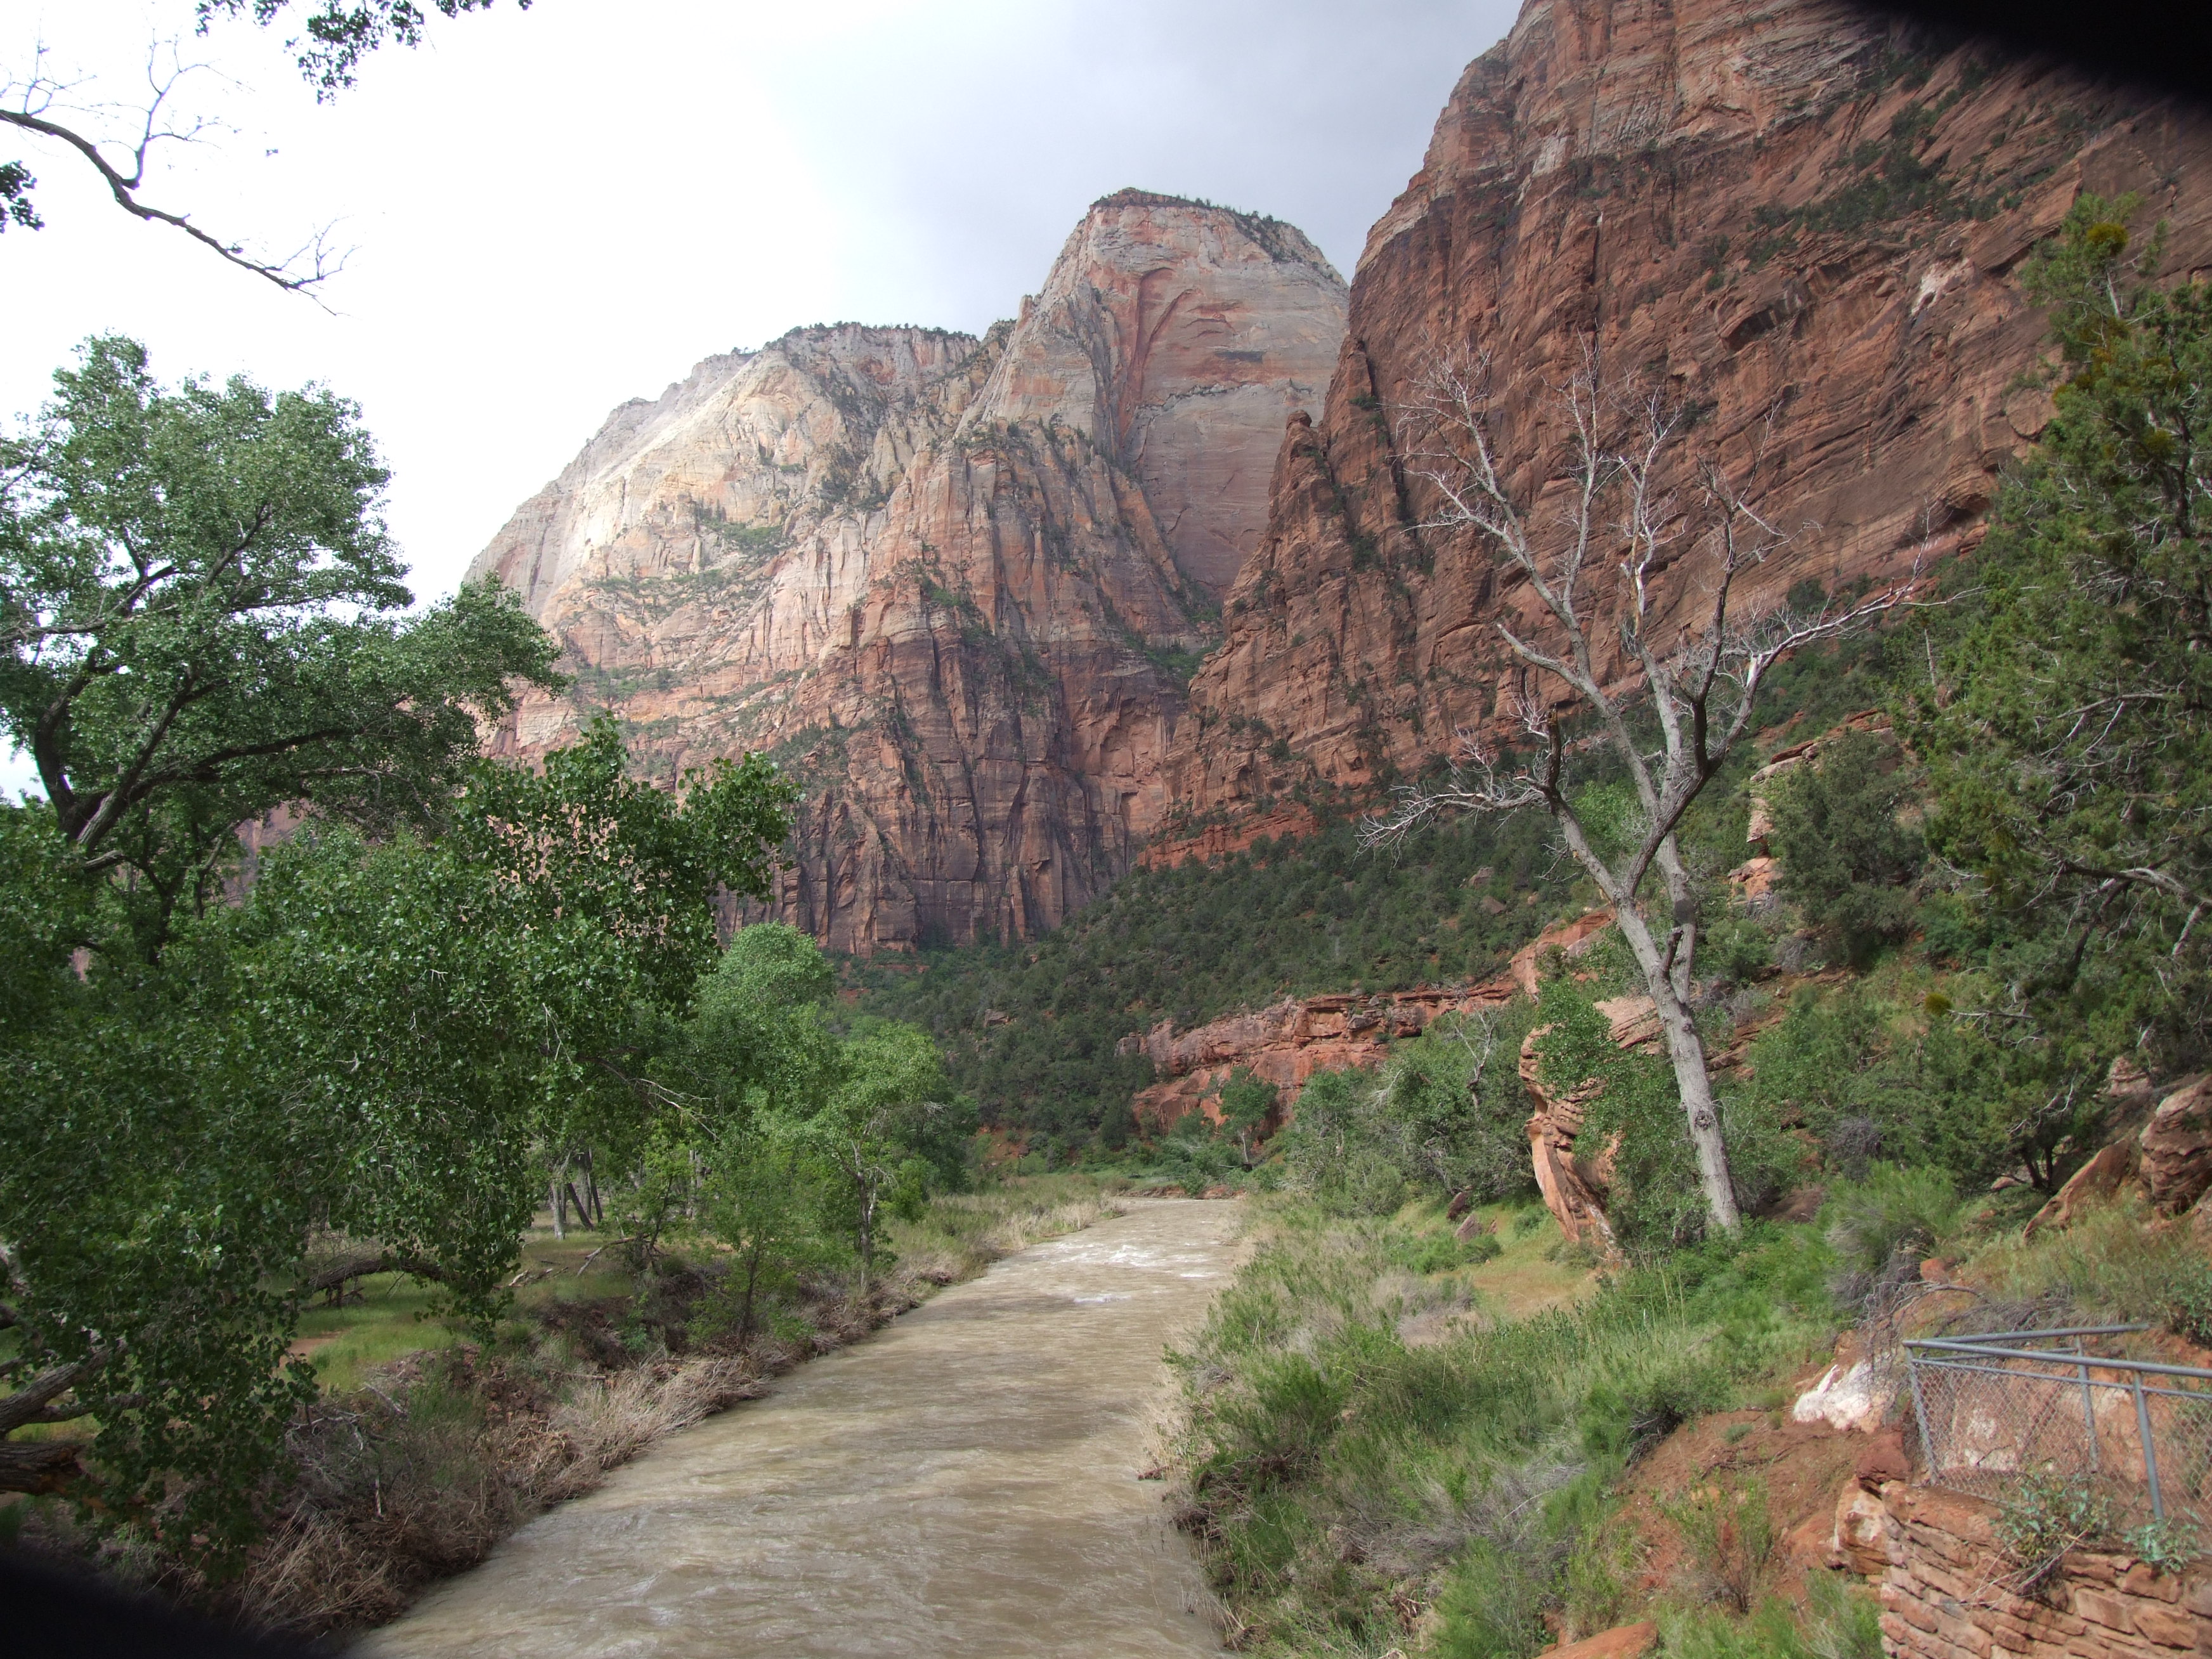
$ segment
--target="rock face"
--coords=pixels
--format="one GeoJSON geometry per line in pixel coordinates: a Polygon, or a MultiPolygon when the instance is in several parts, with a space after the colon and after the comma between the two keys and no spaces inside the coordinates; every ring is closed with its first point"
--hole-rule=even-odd
{"type": "Polygon", "coordinates": [[[1231,1016],[1182,1033],[1169,1021],[1121,1040],[1120,1053],[1146,1054],[1161,1080],[1139,1091],[1132,1102],[1133,1113],[1146,1128],[1164,1128],[1194,1109],[1218,1117],[1209,1095],[1240,1066],[1280,1089],[1282,1109],[1289,1113],[1305,1082],[1318,1071],[1373,1067],[1387,1056],[1390,1039],[1416,1036],[1439,1016],[1498,1006],[1511,998],[1510,984],[1497,981],[1485,985],[1366,995],[1340,994],[1283,1000],[1255,1012],[1231,1016]]]}
{"type": "Polygon", "coordinates": [[[2212,1187],[2212,1078],[2195,1078],[2176,1088],[2160,1103],[2140,1133],[2140,1176],[2153,1208],[2170,1216],[2191,1208],[2212,1187]]]}
{"type": "MultiPolygon", "coordinates": [[[[1441,117],[1422,169],[1370,234],[1352,289],[1351,325],[1320,417],[1293,416],[1274,469],[1267,531],[1224,605],[1225,641],[1195,678],[1169,766],[1184,833],[1333,793],[1359,798],[1436,757],[1459,728],[1494,729],[1516,686],[1492,623],[1533,621],[1528,587],[1499,580],[1491,551],[1465,533],[1424,530],[1440,499],[1420,473],[1420,382],[1446,352],[1488,353],[1501,468],[1540,538],[1563,533],[1545,488],[1562,423],[1554,388],[1595,349],[1601,377],[1615,391],[1651,391],[1698,414],[1669,483],[1686,490],[1692,460],[1708,455],[1793,538],[1738,591],[1738,605],[1766,605],[1808,578],[1829,589],[1942,556],[1972,541],[2000,468],[2042,428],[2051,405],[2022,378],[2043,352],[2044,321],[2020,292],[2016,267],[2081,191],[2142,193],[2141,227],[2167,221],[2166,271],[2212,268],[2212,121],[1975,43],[1949,44],[1834,0],[1529,0],[1507,40],[1469,67],[1441,117]]],[[[1702,557],[1685,556],[1658,579],[1662,607],[1703,600],[1702,557]]],[[[1619,655],[1600,671],[1626,679],[1619,655]]]]}
{"type": "MultiPolygon", "coordinates": [[[[1564,1095],[1555,1095],[1542,1083],[1539,1043],[1550,1027],[1533,1029],[1523,1040],[1518,1058],[1519,1076],[1534,1107],[1528,1123],[1532,1168],[1540,1195],[1568,1241],[1586,1243],[1610,1258],[1620,1253],[1606,1207],[1613,1183],[1618,1137],[1601,1146],[1578,1149],[1587,1109],[1604,1085],[1589,1082],[1564,1095]]],[[[1623,1050],[1656,1054],[1661,1050],[1656,1011],[1649,996],[1624,996],[1594,1005],[1608,1019],[1610,1041],[1623,1050]]]]}
{"type": "Polygon", "coordinates": [[[1161,767],[1197,653],[1215,641],[1214,608],[1265,524],[1270,465],[1287,415],[1316,403],[1342,337],[1343,282],[1300,232],[1273,221],[1128,191],[1097,204],[1068,240],[1040,295],[986,337],[847,325],[799,331],[761,349],[708,359],[656,402],[625,404],[555,481],[520,510],[471,568],[507,583],[562,643],[575,684],[562,698],[532,698],[495,738],[495,750],[531,758],[604,709],[621,717],[642,761],[659,777],[749,749],[771,753],[806,790],[779,912],[836,949],[860,951],[1047,930],[1123,871],[1165,809],[1161,767]]]}
{"type": "MultiPolygon", "coordinates": [[[[1121,1054],[1145,1054],[1160,1080],[1137,1094],[1132,1109],[1141,1123],[1163,1129],[1194,1109],[1217,1115],[1208,1095],[1241,1066],[1279,1088],[1284,1112],[1291,1112],[1305,1082],[1317,1071],[1373,1067],[1387,1057],[1391,1039],[1416,1036],[1441,1016],[1473,1014],[1538,992],[1538,965],[1555,949],[1571,958],[1584,954],[1610,923],[1612,912],[1600,908],[1553,925],[1516,952],[1503,972],[1482,982],[1370,995],[1339,994],[1282,1000],[1260,1011],[1224,1017],[1188,1031],[1177,1031],[1170,1020],[1123,1037],[1116,1048],[1121,1054]]],[[[1524,1048],[1520,1065],[1524,1082],[1532,1079],[1533,1054],[1524,1048]]],[[[1650,1017],[1647,1000],[1632,1042],[1649,1038],[1642,1026],[1650,1017]]],[[[1537,1119],[1530,1120],[1532,1141],[1539,1133],[1537,1119]]],[[[1571,1158],[1571,1129],[1565,1144],[1571,1158]]]]}

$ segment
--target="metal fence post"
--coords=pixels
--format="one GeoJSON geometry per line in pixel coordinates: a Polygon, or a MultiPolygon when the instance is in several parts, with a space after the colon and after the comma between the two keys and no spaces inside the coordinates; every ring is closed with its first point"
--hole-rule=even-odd
{"type": "Polygon", "coordinates": [[[1916,1421],[1918,1427],[1923,1455],[1926,1460],[1929,1480],[1934,1482],[1940,1472],[1941,1462],[1929,1431],[1922,1389],[1920,1361],[1907,1347],[1908,1376],[1912,1395],[1916,1421]]]}
{"type": "MultiPolygon", "coordinates": [[[[2091,1382],[2087,1365],[2084,1363],[2076,1368],[2081,1381],[2089,1466],[2094,1474],[2100,1468],[2097,1431],[2091,1382]]],[[[2082,1352],[2078,1342],[2075,1345],[2077,1354],[2082,1352]]]]}
{"type": "Polygon", "coordinates": [[[2150,1496],[2154,1522],[2163,1522],[2164,1512],[2149,1414],[2142,1384],[2142,1373],[2138,1370],[2132,1372],[2132,1386],[2147,1480],[2150,1496]]]}

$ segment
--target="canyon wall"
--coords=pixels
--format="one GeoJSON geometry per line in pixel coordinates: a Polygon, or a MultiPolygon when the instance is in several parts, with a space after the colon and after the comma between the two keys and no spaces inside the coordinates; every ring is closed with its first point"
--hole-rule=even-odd
{"type": "MultiPolygon", "coordinates": [[[[2018,287],[2018,265],[2081,191],[2141,193],[2140,228],[2167,221],[2165,271],[2212,267],[2212,126],[2203,115],[1826,0],[1530,0],[1505,41],[1470,65],[1443,112],[1420,172],[1371,231],[1352,287],[1350,325],[1322,414],[1292,418],[1275,467],[1267,530],[1227,597],[1224,641],[1197,675],[1168,763],[1176,817],[1149,857],[1237,843],[1237,821],[1332,798],[1358,800],[1430,763],[1462,728],[1496,728],[1519,682],[1492,623],[1534,624],[1528,587],[1498,578],[1492,553],[1468,533],[1425,529],[1441,500],[1423,473],[1422,380],[1447,356],[1488,355],[1502,469],[1539,538],[1560,537],[1561,385],[1592,350],[1610,392],[1656,394],[1696,416],[1665,483],[1690,499],[1695,463],[1710,458],[1791,538],[1737,596],[1758,608],[1808,577],[1827,589],[1897,574],[1971,544],[2001,469],[2039,432],[2051,405],[2036,384],[2045,323],[2018,287]]],[[[1705,562],[1693,550],[1658,577],[1662,607],[1705,605],[1705,562]]],[[[1617,645],[1603,672],[1627,679],[1617,645]]]]}
{"type": "Polygon", "coordinates": [[[1287,415],[1316,405],[1341,342],[1343,282],[1302,234],[1277,222],[1130,191],[1098,203],[1069,239],[1041,292],[987,337],[851,325],[798,331],[760,349],[708,359],[655,402],[625,404],[554,482],[518,511],[471,570],[506,582],[562,643],[574,684],[560,697],[532,696],[493,738],[495,751],[531,759],[604,710],[621,717],[641,765],[668,781],[714,757],[764,750],[802,784],[805,798],[776,910],[834,948],[857,951],[1048,930],[1124,870],[1165,811],[1162,769],[1191,665],[1218,638],[1215,607],[1265,526],[1272,465],[1287,415]]]}

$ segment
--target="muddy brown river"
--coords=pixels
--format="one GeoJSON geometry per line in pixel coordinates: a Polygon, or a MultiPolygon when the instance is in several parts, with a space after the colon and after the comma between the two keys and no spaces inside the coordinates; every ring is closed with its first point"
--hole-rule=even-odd
{"type": "Polygon", "coordinates": [[[873,1338],[794,1371],[771,1395],[668,1438],[588,1496],[534,1520],[492,1555],[351,1650],[377,1659],[650,1656],[682,1659],[748,1656],[1183,1656],[1219,1651],[1194,1556],[1170,1525],[1159,1484],[1139,1481],[1170,1387],[1161,1349],[1194,1327],[1229,1273],[1236,1206],[1182,1200],[1139,1203],[1128,1215],[1022,1252],[897,1320],[873,1338]]]}

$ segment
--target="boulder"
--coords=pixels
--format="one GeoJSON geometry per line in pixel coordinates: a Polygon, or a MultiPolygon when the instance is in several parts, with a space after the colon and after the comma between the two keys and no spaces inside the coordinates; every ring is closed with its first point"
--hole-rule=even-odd
{"type": "Polygon", "coordinates": [[[1801,1424],[1820,1424],[1839,1431],[1854,1431],[1872,1434],[1881,1428],[1896,1395],[1894,1380],[1872,1361],[1860,1360],[1849,1365],[1832,1365],[1815,1386],[1799,1397],[1792,1409],[1792,1420],[1801,1424]]]}
{"type": "Polygon", "coordinates": [[[1882,1486],[1890,1481],[1909,1480],[1911,1469],[1901,1429],[1885,1429],[1873,1435],[1857,1457],[1853,1476],[1863,1491],[1877,1495],[1882,1486]]]}
{"type": "Polygon", "coordinates": [[[1846,1483],[1838,1494],[1829,1556],[1830,1565],[1871,1579],[1881,1577],[1888,1568],[1888,1516],[1881,1497],[1866,1490],[1859,1481],[1846,1483]]]}
{"type": "Polygon", "coordinates": [[[2212,1188],[2212,1076],[2191,1079],[2164,1096],[2141,1131],[2139,1170],[2144,1189],[2154,1207],[2165,1215],[2177,1215],[2187,1210],[2212,1188]]]}
{"type": "Polygon", "coordinates": [[[2135,1175],[2139,1146],[2131,1137],[2110,1143],[2079,1169],[2027,1224],[2025,1235],[2031,1237],[2046,1229],[2067,1227],[2087,1206],[2112,1200],[2135,1175]]]}

